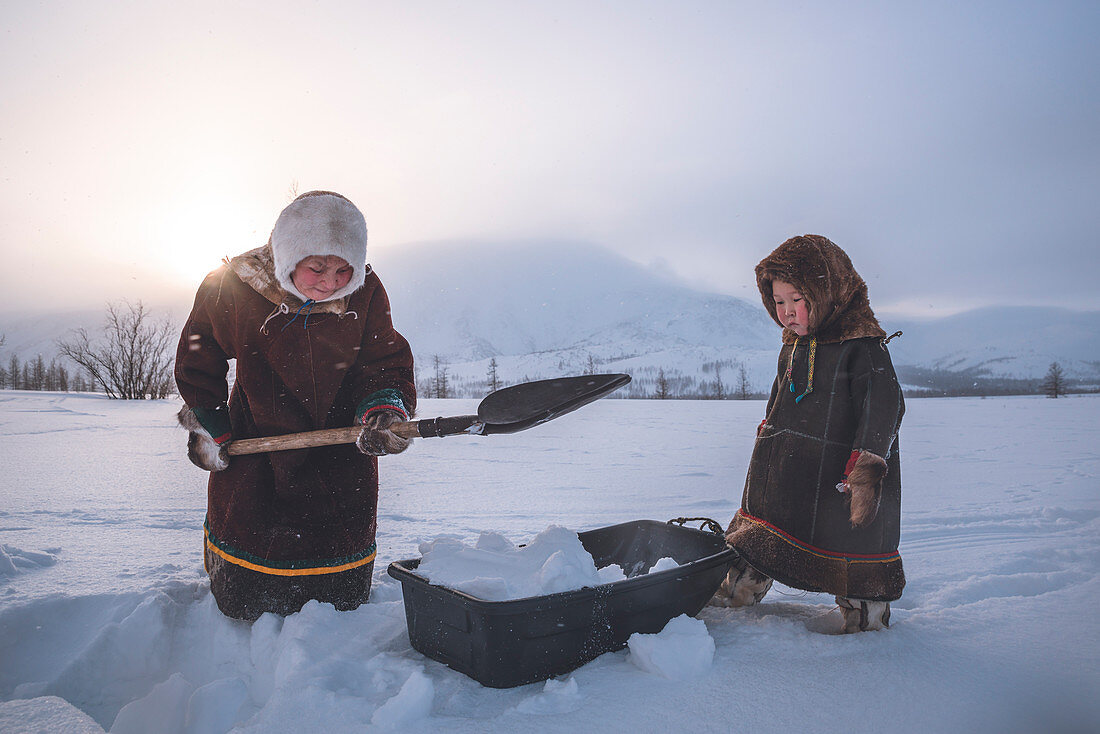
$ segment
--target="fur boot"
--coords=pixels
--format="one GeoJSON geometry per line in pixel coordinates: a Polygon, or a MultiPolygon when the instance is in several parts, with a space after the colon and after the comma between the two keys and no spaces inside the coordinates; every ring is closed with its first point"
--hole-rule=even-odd
{"type": "Polygon", "coordinates": [[[862,631],[879,630],[889,627],[890,615],[890,606],[888,602],[866,601],[837,596],[836,601],[842,614],[843,622],[842,633],[848,634],[862,631]]]}
{"type": "Polygon", "coordinates": [[[710,602],[712,606],[733,607],[751,606],[760,602],[772,586],[773,580],[750,566],[742,558],[738,558],[731,566],[729,572],[710,602]]]}

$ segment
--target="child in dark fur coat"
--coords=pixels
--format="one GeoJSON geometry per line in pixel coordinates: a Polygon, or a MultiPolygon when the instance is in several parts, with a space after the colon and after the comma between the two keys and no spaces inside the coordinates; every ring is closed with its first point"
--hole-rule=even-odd
{"type": "Polygon", "coordinates": [[[757,283],[766,309],[783,329],[783,344],[764,422],[760,423],[740,508],[728,527],[726,539],[741,555],[712,602],[721,606],[747,606],[762,600],[774,579],[794,588],[834,594],[841,613],[844,633],[888,627],[891,601],[899,599],[905,582],[898,547],[900,531],[900,475],[898,433],[904,409],[902,394],[886,345],[886,335],[871,310],[865,284],[842,249],[821,235],[806,235],[789,239],[756,266],[757,283]]]}

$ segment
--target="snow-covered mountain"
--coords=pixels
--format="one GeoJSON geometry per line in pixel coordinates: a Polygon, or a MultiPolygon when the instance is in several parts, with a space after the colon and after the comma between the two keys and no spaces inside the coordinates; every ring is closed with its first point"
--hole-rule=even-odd
{"type": "Polygon", "coordinates": [[[927,322],[914,321],[892,324],[905,332],[903,337],[890,343],[894,363],[919,366],[933,370],[970,373],[995,378],[1025,379],[1043,377],[1052,362],[1058,361],[1069,376],[1084,380],[1097,380],[1100,376],[1100,313],[1075,311],[1059,308],[1015,306],[982,308],[927,322]]]}
{"type": "Polygon", "coordinates": [[[453,387],[470,387],[474,396],[482,391],[491,358],[496,360],[499,375],[505,382],[595,370],[632,373],[634,394],[651,394],[658,371],[662,369],[677,392],[706,392],[718,373],[729,391],[743,363],[750,383],[760,392],[771,382],[779,333],[761,307],[738,298],[695,291],[659,270],[646,268],[605,250],[576,243],[542,242],[509,247],[472,243],[442,243],[385,251],[374,261],[390,295],[395,325],[413,344],[422,378],[431,376],[436,355],[446,364],[453,387]]]}
{"type": "MultiPolygon", "coordinates": [[[[766,392],[774,376],[780,333],[758,301],[696,291],[663,272],[637,264],[605,250],[576,243],[539,243],[508,247],[474,243],[443,243],[385,251],[375,262],[391,296],[395,323],[415,346],[422,377],[428,377],[436,354],[448,367],[448,376],[471,396],[480,394],[491,357],[506,382],[595,369],[627,372],[635,377],[630,389],[634,395],[652,395],[658,371],[663,369],[674,392],[713,394],[720,378],[727,393],[738,391],[742,365],[751,391],[766,392]]],[[[1100,313],[1037,307],[993,307],[928,321],[882,317],[887,332],[904,331],[889,347],[900,372],[920,375],[933,383],[1039,379],[1056,360],[1072,380],[1100,384],[1100,313]]]]}
{"type": "MultiPolygon", "coordinates": [[[[395,325],[413,344],[420,380],[426,386],[435,375],[436,358],[446,369],[451,395],[474,397],[484,395],[490,360],[496,361],[498,379],[504,384],[589,370],[630,373],[635,379],[623,394],[653,395],[659,371],[663,370],[672,394],[713,395],[720,379],[724,393],[733,394],[743,385],[757,394],[768,390],[775,371],[780,332],[757,301],[698,291],[657,268],[645,267],[601,248],[579,242],[516,243],[450,242],[372,249],[370,258],[390,294],[395,325]]],[[[928,381],[952,376],[956,381],[1042,378],[1051,362],[1058,361],[1072,379],[1100,385],[1100,313],[1036,307],[986,308],[931,321],[881,319],[886,330],[905,332],[889,346],[900,373],[919,373],[928,381]]],[[[8,338],[0,353],[1,364],[14,352],[23,360],[42,354],[47,360],[56,353],[55,342],[77,326],[96,329],[102,320],[102,309],[77,312],[0,315],[0,333],[8,338]]],[[[190,305],[190,294],[175,294],[155,306],[181,320],[190,305]]]]}

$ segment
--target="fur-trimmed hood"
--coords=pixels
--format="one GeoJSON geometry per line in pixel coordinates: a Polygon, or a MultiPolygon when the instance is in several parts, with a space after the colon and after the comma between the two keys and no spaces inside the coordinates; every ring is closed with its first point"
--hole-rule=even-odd
{"type": "MultiPolygon", "coordinates": [[[[285,304],[288,310],[296,311],[303,306],[307,299],[296,292],[290,292],[284,288],[277,277],[271,243],[246,252],[226,261],[227,266],[247,285],[277,307],[285,304]]],[[[349,295],[312,304],[310,313],[331,313],[342,315],[346,312],[349,295]]],[[[366,274],[370,272],[370,267],[359,268],[366,274]]]]}
{"type": "MultiPolygon", "coordinates": [[[[772,282],[777,279],[792,284],[809,303],[809,334],[822,344],[866,337],[886,338],[886,334],[879,324],[870,306],[866,284],[856,271],[846,253],[824,236],[809,234],[791,238],[782,244],[755,267],[757,281],[764,305],[773,319],[781,326],[772,292],[772,282]]],[[[793,343],[797,337],[791,329],[783,328],[783,343],[793,343]]]]}
{"type": "Polygon", "coordinates": [[[274,274],[278,283],[283,289],[304,302],[310,299],[298,291],[290,277],[297,264],[306,257],[334,255],[343,258],[353,269],[351,280],[345,287],[333,293],[325,302],[340,300],[363,286],[367,272],[366,258],[367,232],[365,220],[361,212],[350,200],[339,194],[327,191],[311,191],[299,196],[280,213],[268,243],[273,256],[274,274]]]}

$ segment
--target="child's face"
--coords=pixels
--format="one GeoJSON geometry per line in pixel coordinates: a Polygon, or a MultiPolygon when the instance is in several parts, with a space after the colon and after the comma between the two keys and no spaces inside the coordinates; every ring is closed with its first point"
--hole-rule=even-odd
{"type": "Polygon", "coordinates": [[[310,256],[299,262],[292,273],[291,278],[296,288],[304,295],[316,301],[323,301],[340,289],[346,286],[351,279],[353,270],[346,260],[337,256],[310,256]]]}
{"type": "Polygon", "coordinates": [[[783,281],[776,280],[772,282],[772,294],[776,307],[776,312],[782,324],[799,336],[804,336],[808,334],[809,322],[809,310],[806,301],[802,295],[792,284],[783,281]]]}

